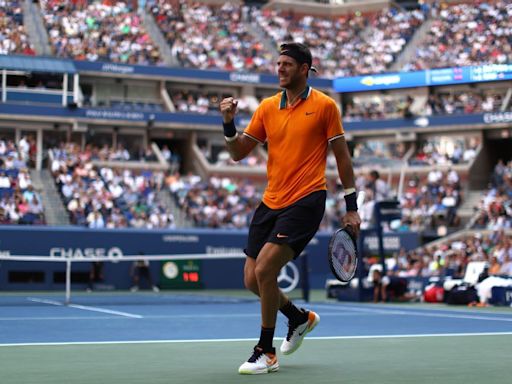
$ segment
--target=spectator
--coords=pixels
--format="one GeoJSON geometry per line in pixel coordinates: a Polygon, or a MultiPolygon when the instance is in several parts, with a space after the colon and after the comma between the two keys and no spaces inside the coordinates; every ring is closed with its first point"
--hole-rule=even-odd
{"type": "Polygon", "coordinates": [[[71,2],[60,0],[41,0],[41,7],[50,39],[56,55],[60,57],[68,57],[77,60],[121,62],[131,64],[163,64],[158,48],[152,41],[149,35],[144,29],[140,15],[127,3],[120,1],[111,4],[107,2],[95,0],[89,3],[81,1],[71,2]]]}
{"type": "Polygon", "coordinates": [[[0,55],[20,54],[31,55],[35,55],[34,47],[30,44],[28,36],[23,23],[23,19],[22,2],[17,0],[0,0],[0,55]]]}
{"type": "Polygon", "coordinates": [[[499,0],[495,2],[480,1],[457,4],[443,4],[439,13],[433,20],[432,26],[428,32],[425,41],[416,49],[416,54],[411,56],[411,61],[405,65],[404,70],[418,70],[422,69],[455,67],[485,64],[504,64],[512,61],[512,43],[510,31],[512,24],[512,9],[508,1],[499,0]]]}

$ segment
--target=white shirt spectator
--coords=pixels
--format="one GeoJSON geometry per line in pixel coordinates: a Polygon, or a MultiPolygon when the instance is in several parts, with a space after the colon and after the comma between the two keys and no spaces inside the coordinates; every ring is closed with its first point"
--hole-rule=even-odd
{"type": "Polygon", "coordinates": [[[113,198],[116,199],[120,197],[123,194],[124,190],[122,186],[118,184],[111,184],[109,187],[110,192],[111,192],[113,198]]]}
{"type": "Polygon", "coordinates": [[[453,169],[449,171],[447,177],[447,181],[451,184],[457,184],[459,181],[459,177],[458,173],[454,170],[453,169]]]}
{"type": "Polygon", "coordinates": [[[475,158],[476,154],[476,150],[472,148],[469,148],[464,151],[463,158],[464,162],[468,162],[475,158]]]}
{"type": "Polygon", "coordinates": [[[437,184],[441,181],[443,176],[441,171],[435,169],[430,171],[427,178],[429,184],[437,184]]]}
{"type": "Polygon", "coordinates": [[[0,188],[10,188],[11,186],[11,182],[9,178],[9,177],[4,174],[3,174],[1,175],[0,176],[0,188]]]}

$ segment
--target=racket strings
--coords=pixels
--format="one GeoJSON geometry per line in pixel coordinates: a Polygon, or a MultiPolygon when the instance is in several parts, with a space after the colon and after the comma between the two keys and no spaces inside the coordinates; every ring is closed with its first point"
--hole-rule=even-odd
{"type": "Polygon", "coordinates": [[[332,265],[335,270],[337,275],[343,280],[347,281],[351,279],[355,272],[357,261],[355,244],[347,233],[337,235],[333,242],[332,247],[332,265]]]}

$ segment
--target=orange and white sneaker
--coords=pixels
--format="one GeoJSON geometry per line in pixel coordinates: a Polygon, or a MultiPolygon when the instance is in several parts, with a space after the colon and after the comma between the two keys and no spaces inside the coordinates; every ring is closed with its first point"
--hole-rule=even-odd
{"type": "Polygon", "coordinates": [[[287,355],[291,354],[297,350],[301,345],[303,340],[307,333],[311,332],[316,326],[320,320],[320,316],[316,313],[312,311],[308,311],[308,319],[305,323],[299,324],[289,323],[288,333],[286,337],[281,345],[280,350],[283,354],[287,355]]]}
{"type": "Polygon", "coordinates": [[[261,347],[255,346],[252,356],[244,363],[239,367],[239,374],[263,374],[267,373],[276,372],[279,368],[279,366],[275,352],[275,348],[270,352],[264,353],[261,347]]]}

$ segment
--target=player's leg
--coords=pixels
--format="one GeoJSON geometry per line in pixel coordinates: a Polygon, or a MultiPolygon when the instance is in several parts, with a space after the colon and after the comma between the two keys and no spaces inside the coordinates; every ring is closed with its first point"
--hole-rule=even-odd
{"type": "MultiPolygon", "coordinates": [[[[307,320],[307,311],[301,309],[294,305],[292,301],[279,289],[279,311],[286,316],[290,324],[301,324],[307,320]]],[[[245,287],[256,295],[260,296],[255,270],[256,266],[256,259],[247,256],[244,268],[244,281],[245,287]]]]}
{"type": "MultiPolygon", "coordinates": [[[[256,259],[247,256],[244,268],[244,283],[245,287],[259,297],[260,296],[259,292],[258,283],[256,277],[255,271],[256,265],[256,259]]],[[[286,304],[291,302],[287,296],[281,291],[278,292],[280,293],[279,306],[280,310],[286,304]]]]}
{"type": "MultiPolygon", "coordinates": [[[[293,258],[298,257],[316,233],[322,219],[325,207],[326,191],[317,191],[301,199],[283,211],[276,221],[274,231],[269,238],[269,242],[280,244],[287,244],[293,251],[293,258]]],[[[301,345],[305,335],[313,330],[320,321],[319,315],[314,312],[303,309],[297,309],[290,303],[281,307],[281,312],[285,314],[289,319],[288,330],[286,337],[281,345],[280,351],[284,354],[290,354],[296,351],[301,345]]]]}
{"type": "MultiPolygon", "coordinates": [[[[257,288],[257,292],[260,296],[262,323],[259,342],[254,349],[253,354],[248,361],[240,366],[239,372],[243,374],[257,374],[277,371],[279,367],[273,345],[273,340],[277,314],[280,304],[282,294],[277,283],[277,278],[281,269],[287,262],[293,258],[294,253],[292,249],[286,245],[267,243],[263,247],[258,256],[253,270],[256,281],[256,285],[252,284],[253,289],[257,288]]],[[[249,285],[249,289],[251,289],[251,282],[249,285]]],[[[251,261],[249,265],[252,266],[251,261]]]]}
{"type": "MultiPolygon", "coordinates": [[[[257,267],[256,259],[267,242],[267,239],[272,232],[277,215],[277,212],[270,209],[262,203],[255,212],[249,230],[248,244],[244,252],[248,255],[244,269],[244,281],[246,288],[259,296],[260,290],[258,283],[258,278],[256,273],[257,267]]],[[[275,353],[275,349],[271,348],[275,325],[275,321],[270,330],[269,328],[261,327],[260,340],[254,348],[253,352],[249,359],[239,367],[239,373],[244,374],[257,374],[277,371],[279,367],[275,353]],[[270,344],[264,348],[263,344],[270,344]]],[[[278,306],[281,299],[281,294],[279,289],[277,295],[278,306]]]]}
{"type": "Polygon", "coordinates": [[[255,272],[260,296],[262,315],[262,326],[268,328],[275,327],[277,313],[280,306],[281,292],[278,286],[277,278],[282,267],[286,265],[289,261],[293,259],[294,253],[292,249],[287,244],[282,244],[266,243],[257,258],[255,272]]]}

